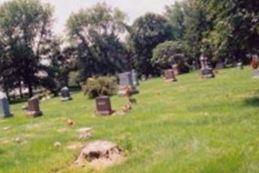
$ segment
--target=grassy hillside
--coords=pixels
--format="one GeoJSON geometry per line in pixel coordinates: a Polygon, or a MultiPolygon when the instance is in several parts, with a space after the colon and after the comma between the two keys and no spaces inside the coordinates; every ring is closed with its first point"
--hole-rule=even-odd
{"type": "MultiPolygon", "coordinates": [[[[93,127],[93,136],[89,141],[97,139],[106,139],[119,144],[125,151],[128,159],[120,165],[109,168],[103,171],[109,173],[194,173],[259,173],[259,80],[253,79],[250,69],[246,68],[243,72],[237,69],[220,70],[215,79],[207,80],[201,80],[196,72],[178,77],[178,82],[172,84],[166,83],[161,79],[154,79],[141,83],[140,94],[136,96],[138,103],[130,113],[124,116],[117,116],[106,118],[94,116],[94,102],[84,97],[82,93],[74,94],[74,100],[66,103],[61,103],[58,98],[44,102],[40,105],[45,116],[34,119],[27,118],[21,108],[23,104],[11,105],[14,118],[0,120],[0,172],[7,173],[16,173],[78,172],[95,172],[87,168],[75,168],[71,166],[81,150],[71,150],[66,147],[72,144],[83,143],[87,141],[79,141],[76,129],[83,127],[93,127]],[[67,127],[65,122],[68,117],[76,121],[76,126],[72,128],[67,127]],[[26,141],[19,144],[13,140],[18,137],[26,141]],[[52,145],[58,140],[62,145],[59,149],[52,145]],[[66,127],[67,131],[63,132],[66,127]]],[[[113,96],[112,103],[114,109],[119,109],[127,101],[123,98],[113,96]]]]}

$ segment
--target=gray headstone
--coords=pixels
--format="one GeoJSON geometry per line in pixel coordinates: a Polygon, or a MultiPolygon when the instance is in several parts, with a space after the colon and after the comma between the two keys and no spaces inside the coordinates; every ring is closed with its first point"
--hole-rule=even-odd
{"type": "Polygon", "coordinates": [[[2,118],[6,118],[12,116],[12,114],[10,112],[9,104],[7,96],[2,92],[0,92],[0,117],[2,118]]]}
{"type": "Polygon", "coordinates": [[[61,90],[61,94],[60,92],[61,96],[61,100],[63,101],[67,101],[72,99],[70,93],[70,91],[68,87],[63,87],[61,90]]]}
{"type": "Polygon", "coordinates": [[[133,80],[132,77],[132,73],[130,72],[125,72],[120,74],[119,75],[119,85],[122,86],[134,86],[133,80]]]}
{"type": "Polygon", "coordinates": [[[135,70],[132,70],[132,75],[133,85],[138,86],[139,84],[138,78],[137,74],[135,70]]]}
{"type": "Polygon", "coordinates": [[[119,76],[119,95],[123,95],[125,94],[125,90],[127,87],[131,87],[132,91],[133,94],[134,92],[134,94],[139,92],[138,90],[137,83],[138,85],[137,76],[136,72],[134,75],[133,71],[129,71],[131,72],[127,72],[121,73],[117,76],[119,76]]]}

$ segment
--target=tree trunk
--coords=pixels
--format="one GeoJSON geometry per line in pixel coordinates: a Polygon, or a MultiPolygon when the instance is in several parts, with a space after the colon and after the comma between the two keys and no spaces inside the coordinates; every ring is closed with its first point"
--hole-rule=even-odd
{"type": "Polygon", "coordinates": [[[29,96],[29,97],[33,97],[33,89],[31,83],[30,85],[30,81],[28,84],[29,96]]]}
{"type": "Polygon", "coordinates": [[[19,90],[20,98],[23,99],[22,85],[20,81],[19,83],[19,90]]]}

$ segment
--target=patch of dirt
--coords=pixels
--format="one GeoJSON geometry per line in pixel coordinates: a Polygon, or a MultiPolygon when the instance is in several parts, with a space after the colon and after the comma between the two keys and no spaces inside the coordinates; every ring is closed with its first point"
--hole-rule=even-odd
{"type": "Polygon", "coordinates": [[[99,170],[99,169],[103,169],[110,166],[121,163],[124,159],[123,153],[121,149],[115,144],[111,142],[107,141],[96,141],[94,142],[90,142],[85,145],[80,154],[78,158],[75,162],[78,166],[84,166],[87,164],[93,168],[99,170]]]}
{"type": "Polygon", "coordinates": [[[79,133],[79,137],[80,141],[82,139],[88,139],[92,137],[92,132],[91,134],[92,128],[90,128],[86,127],[88,128],[82,128],[77,130],[77,132],[79,133]]]}

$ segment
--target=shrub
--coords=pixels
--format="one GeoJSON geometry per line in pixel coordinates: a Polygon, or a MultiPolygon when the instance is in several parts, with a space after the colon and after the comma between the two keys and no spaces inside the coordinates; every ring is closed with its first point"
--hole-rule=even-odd
{"type": "Polygon", "coordinates": [[[175,64],[178,65],[180,73],[181,72],[187,72],[189,71],[187,66],[186,65],[186,60],[188,59],[186,51],[183,43],[174,41],[166,41],[166,42],[159,44],[153,51],[153,56],[152,61],[153,65],[157,67],[161,70],[165,69],[170,68],[175,64]]]}
{"type": "Polygon", "coordinates": [[[96,78],[91,78],[87,79],[86,83],[84,87],[84,93],[86,96],[87,94],[89,98],[93,99],[99,96],[105,95],[106,96],[111,96],[115,94],[116,94],[117,90],[117,79],[114,77],[94,77],[96,78]]]}

